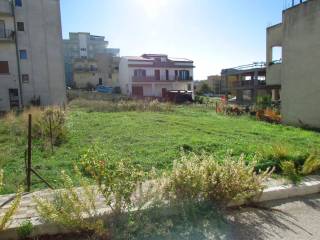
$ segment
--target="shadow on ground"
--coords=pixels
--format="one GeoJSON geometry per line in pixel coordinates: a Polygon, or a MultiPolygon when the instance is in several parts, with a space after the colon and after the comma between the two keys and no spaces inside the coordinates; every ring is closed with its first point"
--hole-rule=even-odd
{"type": "Polygon", "coordinates": [[[157,237],[138,238],[145,239],[159,240],[166,239],[178,240],[182,239],[191,240],[246,240],[287,239],[292,240],[299,239],[319,239],[320,234],[319,230],[320,218],[320,193],[303,198],[294,198],[289,200],[269,202],[259,206],[247,207],[236,209],[231,209],[221,212],[215,210],[209,209],[198,212],[190,218],[186,218],[182,221],[172,221],[173,225],[165,236],[157,237]]]}

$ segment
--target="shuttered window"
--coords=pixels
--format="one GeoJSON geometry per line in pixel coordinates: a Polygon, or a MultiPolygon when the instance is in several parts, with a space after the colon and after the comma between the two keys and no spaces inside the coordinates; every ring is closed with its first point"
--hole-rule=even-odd
{"type": "Polygon", "coordinates": [[[9,66],[8,61],[0,61],[0,74],[9,74],[9,66]]]}

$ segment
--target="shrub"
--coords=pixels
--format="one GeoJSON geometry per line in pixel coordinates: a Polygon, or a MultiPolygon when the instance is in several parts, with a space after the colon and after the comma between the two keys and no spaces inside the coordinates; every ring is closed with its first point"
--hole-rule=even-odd
{"type": "Polygon", "coordinates": [[[281,163],[281,167],[283,174],[289,178],[294,184],[298,183],[301,179],[301,178],[296,168],[295,164],[291,161],[285,161],[281,163]]]}
{"type": "Polygon", "coordinates": [[[303,165],[302,172],[303,175],[308,175],[316,172],[320,170],[320,157],[317,153],[313,153],[312,155],[311,153],[309,157],[308,157],[303,165]]]}
{"type": "Polygon", "coordinates": [[[260,110],[264,110],[268,108],[271,108],[272,106],[272,97],[267,95],[265,96],[258,96],[257,99],[256,107],[260,110]]]}
{"type": "Polygon", "coordinates": [[[132,195],[138,188],[139,183],[140,183],[144,176],[143,172],[138,170],[138,169],[128,162],[122,161],[114,163],[107,162],[107,158],[100,148],[94,147],[87,151],[87,153],[83,155],[80,161],[81,166],[85,173],[94,179],[97,183],[98,187],[105,199],[106,204],[112,209],[114,215],[118,215],[124,212],[128,212],[133,208],[132,195]]]}
{"type": "Polygon", "coordinates": [[[20,239],[24,239],[28,237],[32,234],[33,228],[33,224],[28,220],[29,221],[24,221],[24,222],[20,224],[19,228],[17,229],[17,233],[20,239]]]}
{"type": "Polygon", "coordinates": [[[173,199],[176,201],[184,201],[185,199],[195,201],[210,201],[225,206],[232,201],[249,201],[261,193],[264,188],[263,181],[273,172],[268,170],[258,175],[254,170],[254,163],[246,165],[243,157],[236,161],[228,155],[224,160],[220,162],[211,155],[204,154],[200,155],[191,154],[186,156],[182,156],[181,160],[175,162],[172,173],[167,176],[168,180],[165,190],[168,194],[169,199],[173,199]]]}
{"type": "MultiPolygon", "coordinates": [[[[11,218],[15,213],[19,207],[22,196],[23,189],[21,188],[20,188],[14,199],[9,208],[1,218],[0,216],[0,231],[4,230],[7,226],[11,218]]],[[[3,179],[4,173],[3,175],[3,170],[0,170],[0,189],[1,191],[4,185],[3,183],[3,179]]]]}
{"type": "Polygon", "coordinates": [[[45,221],[59,225],[74,231],[81,231],[89,233],[93,233],[96,235],[101,236],[105,234],[102,221],[95,218],[98,214],[96,204],[96,198],[98,195],[98,190],[94,187],[89,185],[87,181],[82,177],[78,169],[75,167],[75,171],[81,186],[83,190],[80,193],[80,190],[76,188],[73,182],[69,176],[62,172],[62,178],[64,185],[64,189],[56,191],[53,200],[44,199],[37,197],[34,198],[37,205],[37,210],[39,214],[45,221]]]}
{"type": "Polygon", "coordinates": [[[123,100],[114,102],[112,101],[91,101],[82,99],[78,99],[71,102],[71,106],[74,106],[87,109],[88,111],[107,112],[120,112],[133,111],[148,112],[146,111],[155,112],[166,112],[173,111],[173,105],[170,103],[162,103],[157,100],[149,101],[142,101],[136,100],[138,101],[125,101],[123,100]]]}
{"type": "Polygon", "coordinates": [[[45,141],[45,143],[49,142],[51,137],[50,130],[50,124],[51,126],[53,144],[58,145],[62,143],[66,138],[67,133],[66,122],[66,113],[58,107],[51,107],[43,108],[35,107],[31,107],[23,111],[22,115],[15,114],[12,112],[7,114],[5,118],[5,122],[16,135],[27,134],[28,128],[28,122],[29,114],[33,115],[32,116],[32,134],[33,138],[39,138],[45,141]]]}

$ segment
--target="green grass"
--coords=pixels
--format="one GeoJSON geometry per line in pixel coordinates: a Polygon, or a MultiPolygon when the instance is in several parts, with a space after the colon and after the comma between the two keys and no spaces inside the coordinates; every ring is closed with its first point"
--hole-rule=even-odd
{"type": "MultiPolygon", "coordinates": [[[[83,109],[75,108],[70,110],[68,118],[68,141],[55,150],[52,154],[50,149],[45,150],[35,141],[33,152],[33,167],[53,185],[59,186],[59,177],[61,170],[71,171],[73,164],[79,160],[81,155],[92,145],[100,145],[109,156],[109,161],[116,161],[122,159],[127,159],[141,166],[147,171],[154,167],[160,171],[164,171],[172,167],[173,160],[179,158],[181,150],[197,152],[206,151],[221,157],[231,148],[234,155],[239,156],[244,153],[248,160],[252,160],[256,152],[260,153],[265,161],[272,159],[272,146],[284,146],[290,151],[290,157],[297,159],[304,157],[312,150],[320,147],[320,134],[312,131],[307,131],[297,128],[270,124],[253,120],[247,117],[229,117],[217,115],[212,111],[193,107],[176,107],[175,112],[116,112],[112,113],[100,112],[89,112],[83,109]]],[[[0,119],[0,163],[5,171],[5,184],[4,193],[14,191],[17,185],[24,181],[24,151],[26,147],[26,136],[14,136],[0,119]]],[[[46,187],[38,179],[33,178],[33,190],[46,187]]]]}

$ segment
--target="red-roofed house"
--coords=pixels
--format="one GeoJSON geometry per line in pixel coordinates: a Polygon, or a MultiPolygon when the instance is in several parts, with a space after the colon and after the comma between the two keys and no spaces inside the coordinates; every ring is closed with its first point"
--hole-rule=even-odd
{"type": "Polygon", "coordinates": [[[193,70],[194,66],[192,60],[181,58],[171,58],[163,54],[143,54],[145,55],[134,57],[122,57],[120,62],[119,77],[119,81],[122,92],[124,94],[135,97],[165,97],[166,92],[174,90],[186,91],[193,92],[193,70]]]}

